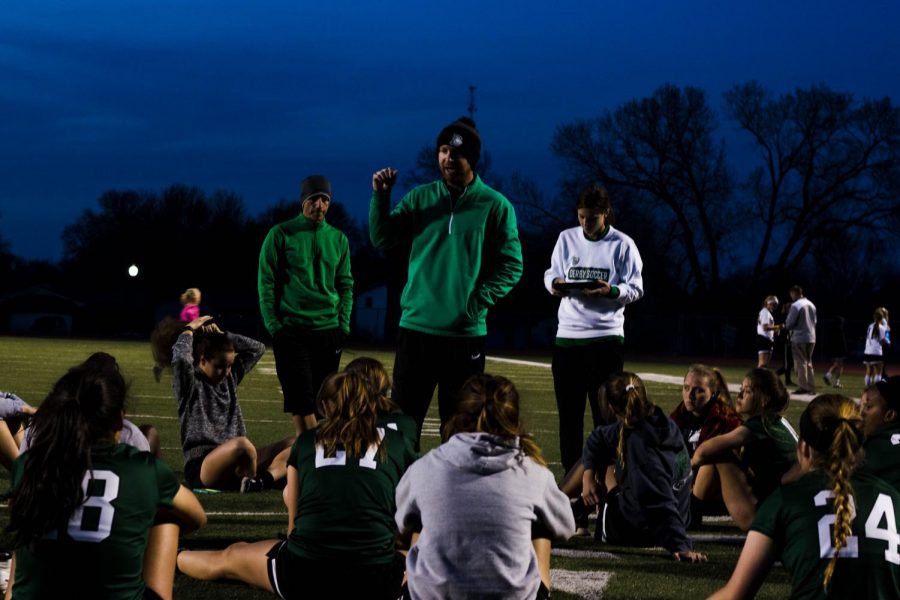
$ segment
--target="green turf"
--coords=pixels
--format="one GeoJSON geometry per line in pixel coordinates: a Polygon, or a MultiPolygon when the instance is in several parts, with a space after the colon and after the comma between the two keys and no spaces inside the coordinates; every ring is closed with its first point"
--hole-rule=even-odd
{"type": "MultiPolygon", "coordinates": [[[[131,385],[128,415],[136,424],[154,423],[162,435],[163,459],[180,473],[182,460],[175,406],[167,373],[161,384],[153,381],[151,354],[147,343],[114,341],[37,339],[0,337],[0,390],[15,392],[33,404],[38,404],[65,369],[85,359],[93,351],[105,351],[115,356],[131,385]]],[[[708,564],[690,565],[675,563],[662,551],[600,545],[592,540],[575,539],[560,545],[564,548],[610,552],[618,556],[619,560],[554,557],[553,568],[581,571],[607,571],[613,574],[603,598],[703,598],[727,580],[741,547],[732,543],[697,543],[698,549],[709,554],[708,564]]],[[[188,547],[218,548],[238,540],[256,541],[275,537],[286,532],[286,513],[278,492],[243,495],[232,493],[199,496],[210,516],[208,526],[183,540],[188,547]]],[[[516,358],[544,363],[547,367],[501,363],[488,359],[487,371],[509,377],[516,383],[522,398],[524,417],[556,475],[560,476],[557,423],[548,353],[516,358]]],[[[250,439],[261,446],[292,434],[291,424],[281,410],[281,398],[271,353],[267,353],[238,389],[250,439]]],[[[197,600],[225,598],[268,598],[273,597],[240,584],[198,582],[179,575],[176,580],[176,597],[197,600]]],[[[653,362],[628,361],[625,368],[642,373],[658,373],[682,377],[689,361],[653,362]]],[[[680,385],[647,382],[649,396],[667,412],[680,401],[680,385]]],[[[786,575],[780,567],[772,571],[758,598],[781,598],[790,593],[786,575]]],[[[381,360],[391,370],[393,352],[348,349],[344,352],[343,363],[365,354],[381,360]]],[[[755,365],[748,361],[745,365],[733,364],[722,369],[730,383],[739,384],[744,372],[755,365]]],[[[847,373],[842,380],[852,395],[858,396],[863,382],[860,374],[847,373]]],[[[786,414],[795,425],[805,404],[793,400],[786,414]]],[[[422,437],[423,452],[439,443],[436,433],[422,437]]],[[[714,525],[710,530],[736,534],[736,528],[727,525],[714,525]]],[[[569,594],[554,592],[554,598],[576,598],[569,594]]],[[[435,402],[429,417],[437,419],[435,402]]],[[[0,547],[9,546],[8,538],[0,540],[0,547]]],[[[5,524],[6,511],[0,514],[0,523],[5,524]]],[[[4,471],[0,479],[9,480],[4,471]]]]}

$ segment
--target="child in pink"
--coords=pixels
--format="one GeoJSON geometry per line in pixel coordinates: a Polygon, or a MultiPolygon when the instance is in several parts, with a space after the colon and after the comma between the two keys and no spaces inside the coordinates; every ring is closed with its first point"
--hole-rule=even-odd
{"type": "Polygon", "coordinates": [[[199,304],[201,300],[201,291],[197,288],[188,288],[180,297],[181,303],[184,305],[179,317],[181,321],[190,322],[198,318],[200,314],[199,304]]]}

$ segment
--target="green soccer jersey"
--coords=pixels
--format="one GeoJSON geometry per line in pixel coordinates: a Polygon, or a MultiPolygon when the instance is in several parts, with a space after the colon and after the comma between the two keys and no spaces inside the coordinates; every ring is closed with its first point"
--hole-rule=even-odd
{"type": "Polygon", "coordinates": [[[294,529],[290,536],[288,547],[296,556],[311,560],[338,560],[358,565],[391,563],[395,553],[395,489],[405,471],[415,458],[411,446],[398,431],[388,428],[379,428],[379,434],[383,436],[384,457],[380,456],[376,446],[371,446],[363,457],[348,457],[342,449],[331,457],[324,456],[324,449],[315,443],[316,430],[301,433],[292,448],[288,463],[298,470],[299,492],[294,529]]]}
{"type": "Polygon", "coordinates": [[[420,450],[418,426],[415,420],[411,417],[401,412],[394,412],[392,413],[379,413],[376,424],[380,427],[389,428],[400,432],[411,445],[416,456],[420,450]]]}
{"type": "Polygon", "coordinates": [[[900,491],[900,424],[885,427],[867,437],[864,445],[865,455],[864,467],[867,471],[889,483],[896,489],[900,491]]]}
{"type": "MultiPolygon", "coordinates": [[[[83,505],[73,513],[65,530],[51,533],[33,547],[16,548],[16,566],[13,598],[17,600],[73,597],[115,599],[139,599],[143,597],[145,586],[142,575],[144,554],[149,532],[159,508],[171,506],[180,485],[170,468],[150,455],[123,444],[100,443],[91,448],[92,470],[85,474],[83,486],[90,494],[83,505]]],[[[11,490],[21,482],[28,455],[27,451],[14,462],[11,478],[11,490]]]]}
{"type": "Polygon", "coordinates": [[[833,493],[825,475],[817,470],[775,491],[759,508],[751,528],[775,541],[784,566],[790,574],[792,583],[791,599],[862,598],[900,598],[900,537],[897,530],[897,518],[900,514],[900,493],[884,482],[860,470],[851,479],[856,516],[852,523],[852,536],[841,551],[827,593],[823,590],[824,572],[832,554],[833,508],[833,493]]]}
{"type": "Polygon", "coordinates": [[[769,495],[779,486],[782,475],[790,469],[796,461],[797,434],[784,417],[778,416],[755,416],[745,421],[743,425],[750,430],[753,439],[744,446],[741,457],[743,465],[752,472],[751,483],[755,494],[760,501],[769,495]]]}

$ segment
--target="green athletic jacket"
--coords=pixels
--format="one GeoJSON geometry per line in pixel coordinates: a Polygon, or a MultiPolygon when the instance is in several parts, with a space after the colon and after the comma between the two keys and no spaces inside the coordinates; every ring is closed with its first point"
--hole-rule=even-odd
{"type": "Polygon", "coordinates": [[[388,247],[410,239],[411,245],[407,283],[401,298],[401,327],[434,335],[468,337],[486,335],[486,310],[508,293],[521,276],[523,268],[521,249],[513,207],[505,197],[485,184],[477,176],[455,203],[442,179],[410,190],[393,210],[389,211],[390,195],[375,193],[371,199],[369,217],[370,238],[375,247],[388,247]]]}
{"type": "Polygon", "coordinates": [[[273,335],[284,326],[306,330],[324,330],[338,327],[349,334],[353,298],[352,294],[353,282],[350,266],[350,252],[347,236],[326,222],[315,223],[302,215],[273,227],[264,240],[260,254],[258,276],[258,290],[261,312],[266,328],[273,335]]]}

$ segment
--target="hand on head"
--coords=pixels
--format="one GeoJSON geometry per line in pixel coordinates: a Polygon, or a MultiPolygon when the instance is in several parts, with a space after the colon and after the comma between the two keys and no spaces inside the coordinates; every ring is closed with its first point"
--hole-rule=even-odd
{"type": "Polygon", "coordinates": [[[207,322],[213,319],[213,317],[209,315],[203,315],[186,324],[185,328],[194,332],[202,328],[205,331],[219,331],[218,327],[213,323],[206,325],[207,322]]]}

